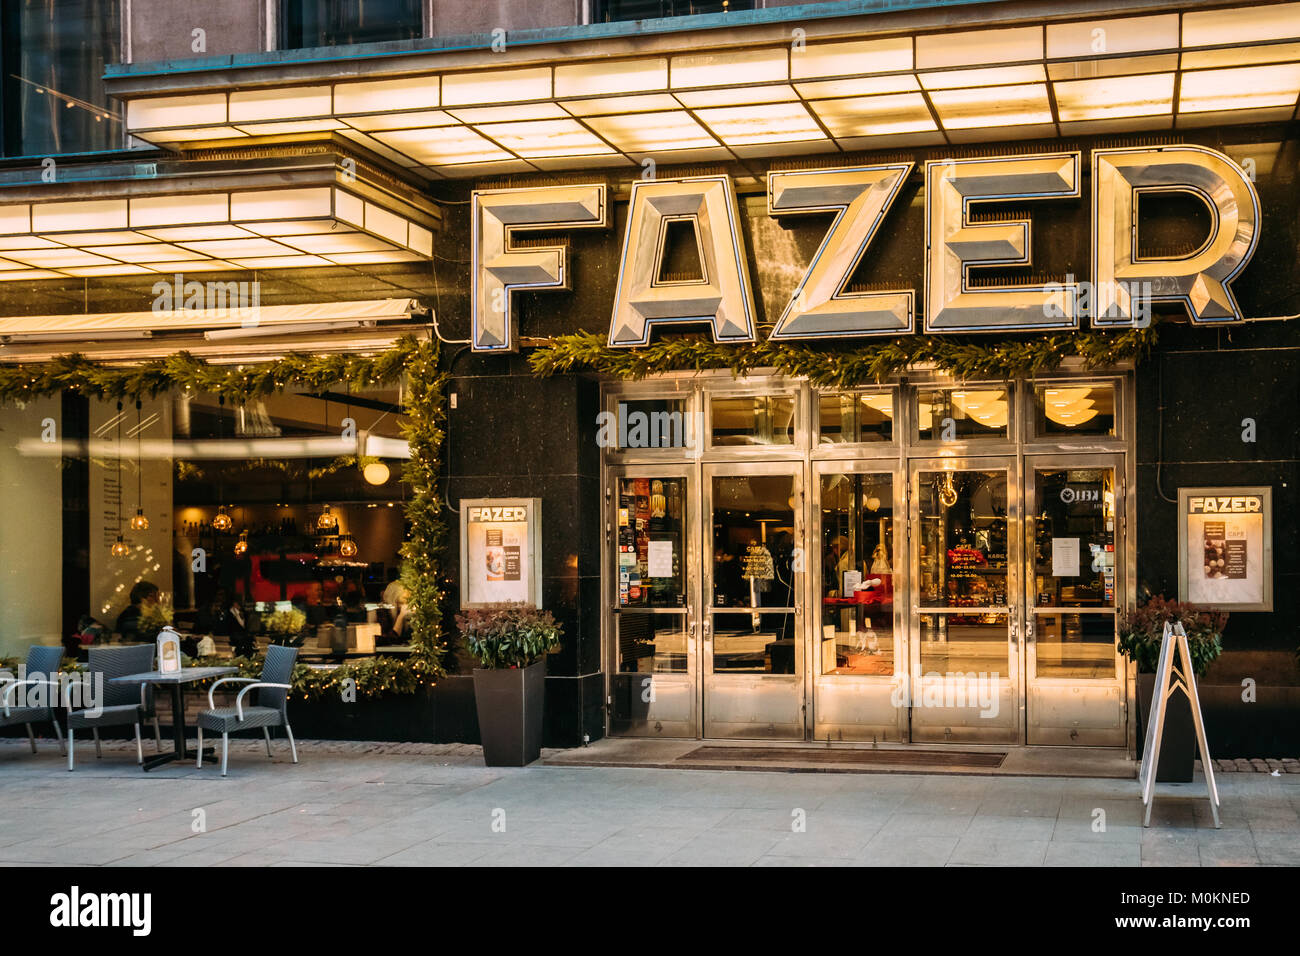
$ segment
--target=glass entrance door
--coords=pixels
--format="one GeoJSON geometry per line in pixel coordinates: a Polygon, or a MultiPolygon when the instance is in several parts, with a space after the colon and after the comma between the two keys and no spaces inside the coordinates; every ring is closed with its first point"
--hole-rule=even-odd
{"type": "Polygon", "coordinates": [[[1116,599],[1123,594],[1123,498],[1117,478],[1122,472],[1118,456],[1078,456],[1026,459],[1026,600],[1030,610],[1026,639],[1027,743],[1120,746],[1125,740],[1123,670],[1116,646],[1116,599]]]}
{"type": "Polygon", "coordinates": [[[907,740],[906,709],[899,705],[900,689],[906,686],[907,660],[902,590],[908,560],[901,535],[896,534],[896,515],[903,514],[904,483],[895,481],[896,461],[833,461],[816,462],[811,509],[816,535],[812,586],[816,597],[812,627],[813,740],[826,741],[903,741],[907,740]]]}
{"type": "Polygon", "coordinates": [[[612,732],[647,736],[696,737],[697,709],[698,569],[699,565],[696,468],[684,466],[630,466],[613,471],[606,529],[610,539],[606,558],[613,563],[612,573],[605,574],[604,599],[609,610],[611,649],[610,724],[612,732]]]}
{"type": "Polygon", "coordinates": [[[802,467],[791,462],[704,465],[705,516],[702,645],[702,708],[704,737],[769,738],[804,739],[805,659],[802,606],[806,552],[804,537],[802,467]]]}
{"type": "Polygon", "coordinates": [[[910,465],[911,625],[910,724],[913,741],[1018,743],[1023,722],[1020,702],[1018,531],[1016,460],[1007,458],[913,460],[910,465]]]}

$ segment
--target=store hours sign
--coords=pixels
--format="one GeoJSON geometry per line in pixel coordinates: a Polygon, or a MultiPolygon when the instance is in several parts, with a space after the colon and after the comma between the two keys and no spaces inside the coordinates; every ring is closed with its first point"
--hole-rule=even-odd
{"type": "MultiPolygon", "coordinates": [[[[1086,314],[1094,328],[1134,328],[1149,323],[1151,302],[1181,303],[1195,324],[1219,324],[1243,320],[1229,283],[1247,265],[1259,238],[1260,204],[1253,184],[1230,157],[1199,145],[1093,150],[1091,157],[1092,270],[1090,280],[995,286],[976,284],[971,268],[1031,264],[1032,215],[981,222],[987,204],[1016,200],[1049,202],[1082,196],[1082,154],[1078,151],[932,161],[925,163],[925,244],[922,306],[914,288],[849,292],[849,278],[873,245],[915,164],[910,162],[830,169],[769,172],[766,209],[775,218],[831,213],[831,224],[772,331],[773,341],[909,334],[917,330],[919,310],[924,331],[931,334],[1075,330],[1086,314]],[[1212,227],[1207,241],[1191,256],[1162,258],[1138,255],[1138,202],[1142,195],[1170,192],[1194,195],[1210,207],[1212,227]]],[[[754,298],[734,187],[729,175],[633,182],[609,329],[610,347],[645,346],[656,328],[707,324],[715,342],[756,342],[754,298]],[[688,282],[662,279],[668,225],[683,221],[694,229],[703,277],[688,282]]],[[[570,288],[569,250],[562,244],[528,239],[530,233],[609,227],[612,216],[604,183],[480,190],[472,196],[472,348],[486,353],[517,350],[513,293],[570,288]]]]}

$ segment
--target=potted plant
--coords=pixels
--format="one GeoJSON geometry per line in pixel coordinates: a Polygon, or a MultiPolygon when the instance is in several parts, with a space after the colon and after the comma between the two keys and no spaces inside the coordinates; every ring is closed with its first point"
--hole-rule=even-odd
{"type": "Polygon", "coordinates": [[[138,626],[138,634],[145,642],[153,642],[164,628],[172,625],[174,617],[174,612],[169,600],[161,598],[154,603],[142,605],[138,626]]]}
{"type": "Polygon", "coordinates": [[[538,759],[541,751],[545,669],[544,656],[558,647],[562,631],[549,612],[539,610],[526,603],[503,603],[469,610],[455,617],[468,649],[482,666],[473,670],[476,705],[485,762],[487,766],[524,766],[538,759]]]}
{"type": "MultiPolygon", "coordinates": [[[[1153,596],[1146,602],[1121,617],[1118,642],[1120,652],[1137,665],[1138,701],[1143,741],[1151,714],[1156,673],[1165,623],[1181,622],[1187,634],[1195,675],[1199,680],[1222,651],[1221,637],[1228,618],[1227,613],[1153,596]]],[[[1194,724],[1189,700],[1185,693],[1177,692],[1168,698],[1156,779],[1161,782],[1191,782],[1196,752],[1194,724]]]]}
{"type": "Polygon", "coordinates": [[[307,622],[306,615],[301,611],[294,608],[274,612],[265,619],[265,629],[271,643],[296,646],[301,643],[302,632],[307,622]]]}

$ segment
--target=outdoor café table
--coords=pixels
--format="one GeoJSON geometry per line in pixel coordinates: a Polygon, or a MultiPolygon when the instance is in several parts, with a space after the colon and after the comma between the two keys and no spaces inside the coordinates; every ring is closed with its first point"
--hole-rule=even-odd
{"type": "MultiPolygon", "coordinates": [[[[186,748],[186,733],[182,690],[184,684],[228,675],[238,672],[234,666],[185,667],[178,671],[164,674],[156,671],[140,673],[113,678],[112,683],[148,683],[171,686],[172,695],[174,750],[144,759],[143,770],[147,771],[168,762],[197,758],[197,751],[186,748]]],[[[210,756],[213,752],[212,748],[204,748],[204,756],[210,756]]]]}

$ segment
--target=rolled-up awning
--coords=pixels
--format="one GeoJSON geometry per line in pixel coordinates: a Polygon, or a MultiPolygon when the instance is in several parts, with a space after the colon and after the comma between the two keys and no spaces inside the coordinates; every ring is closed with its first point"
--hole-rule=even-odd
{"type": "Polygon", "coordinates": [[[186,351],[214,362],[253,361],[295,351],[317,352],[372,351],[387,347],[400,335],[424,329],[427,316],[416,299],[403,298],[262,306],[249,298],[251,284],[182,282],[178,280],[163,294],[172,296],[166,303],[201,300],[219,306],[208,308],[166,308],[155,311],[0,317],[0,363],[37,362],[74,351],[102,361],[140,361],[186,351]]]}

